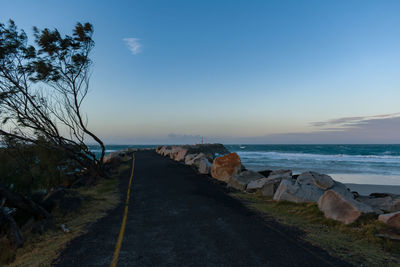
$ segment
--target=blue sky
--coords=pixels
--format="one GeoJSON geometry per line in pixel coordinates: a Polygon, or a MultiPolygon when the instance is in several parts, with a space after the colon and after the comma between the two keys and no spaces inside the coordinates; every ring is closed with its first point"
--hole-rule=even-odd
{"type": "Polygon", "coordinates": [[[85,104],[91,128],[108,143],[161,143],[198,142],[199,136],[204,136],[206,140],[228,143],[244,142],[251,143],[312,143],[316,141],[326,143],[400,143],[398,120],[400,109],[400,1],[154,1],[2,1],[0,12],[0,21],[4,23],[10,18],[29,33],[33,26],[55,28],[68,35],[76,22],[90,22],[94,25],[96,46],[93,55],[94,62],[90,93],[85,104]],[[336,119],[358,117],[357,123],[348,125],[331,125],[336,119]],[[328,122],[322,125],[314,122],[328,122]]]}

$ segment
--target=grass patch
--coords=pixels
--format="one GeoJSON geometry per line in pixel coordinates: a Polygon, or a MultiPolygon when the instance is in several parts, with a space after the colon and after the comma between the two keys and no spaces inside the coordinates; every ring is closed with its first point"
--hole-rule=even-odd
{"type": "Polygon", "coordinates": [[[332,255],[343,259],[355,265],[368,266],[400,266],[400,241],[393,241],[386,238],[380,238],[375,235],[380,234],[391,233],[394,230],[376,220],[376,216],[364,216],[354,223],[349,225],[345,225],[334,220],[325,218],[323,214],[315,203],[306,203],[298,204],[284,201],[280,202],[276,202],[271,199],[254,194],[238,193],[231,193],[232,196],[239,199],[243,202],[250,208],[256,211],[266,218],[271,218],[283,224],[301,229],[305,233],[304,238],[307,241],[326,250],[332,255]]]}
{"type": "MultiPolygon", "coordinates": [[[[100,180],[97,185],[90,187],[84,187],[77,190],[84,198],[82,206],[76,213],[71,213],[64,216],[57,213],[53,214],[57,229],[49,230],[44,235],[34,234],[25,235],[26,241],[23,248],[18,249],[16,253],[6,252],[8,250],[3,248],[2,243],[0,239],[0,246],[3,250],[0,254],[0,263],[15,259],[9,266],[28,266],[32,267],[39,266],[50,266],[52,261],[56,258],[69,241],[83,234],[87,231],[86,226],[98,220],[106,215],[108,211],[117,205],[120,201],[120,196],[117,187],[120,179],[113,178],[100,180]],[[69,233],[64,233],[60,228],[61,224],[65,224],[67,228],[72,231],[69,233]]],[[[112,172],[112,177],[118,177],[125,171],[130,168],[127,160],[125,164],[122,164],[112,172]]]]}

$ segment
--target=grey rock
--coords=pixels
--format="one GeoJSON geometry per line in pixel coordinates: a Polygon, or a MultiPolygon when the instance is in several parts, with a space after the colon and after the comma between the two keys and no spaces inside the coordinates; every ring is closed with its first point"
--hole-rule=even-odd
{"type": "Polygon", "coordinates": [[[271,180],[270,179],[263,177],[265,178],[262,178],[249,182],[246,189],[247,192],[255,192],[263,187],[265,183],[266,183],[271,180]]]}
{"type": "Polygon", "coordinates": [[[247,186],[246,191],[251,193],[252,192],[260,192],[264,196],[272,197],[280,184],[282,179],[278,178],[276,179],[266,178],[262,178],[254,181],[251,181],[247,186]]]}
{"type": "Polygon", "coordinates": [[[212,164],[209,162],[207,158],[202,158],[199,160],[195,161],[194,165],[196,166],[199,172],[199,173],[204,174],[210,174],[211,170],[211,168],[212,164]]]}
{"type": "Polygon", "coordinates": [[[202,153],[198,153],[200,154],[195,154],[195,155],[187,159],[185,159],[185,163],[190,166],[194,165],[196,161],[200,161],[201,159],[206,158],[206,155],[202,153]]]}
{"type": "Polygon", "coordinates": [[[299,175],[297,179],[298,182],[302,184],[310,184],[312,183],[319,188],[323,190],[327,190],[333,187],[334,185],[334,180],[329,176],[324,174],[320,174],[315,172],[309,171],[310,172],[305,172],[299,175]]]}
{"type": "Polygon", "coordinates": [[[196,154],[188,154],[185,156],[185,160],[184,161],[186,165],[192,165],[193,163],[193,159],[198,155],[196,154]]]}
{"type": "MultiPolygon", "coordinates": [[[[282,180],[282,181],[275,193],[273,199],[279,201],[284,200],[298,203],[307,202],[317,202],[322,195],[326,192],[323,190],[314,183],[314,178],[309,175],[300,175],[296,180],[292,179],[289,180],[287,179],[282,180]]],[[[354,199],[353,195],[345,185],[339,182],[332,180],[333,182],[332,190],[345,197],[345,198],[354,199]]]]}
{"type": "Polygon", "coordinates": [[[273,171],[269,174],[268,178],[274,179],[278,178],[285,179],[291,179],[292,177],[292,171],[290,170],[280,169],[282,170],[277,170],[273,171]]]}
{"type": "Polygon", "coordinates": [[[307,198],[307,200],[298,195],[298,191],[300,190],[300,186],[294,183],[296,182],[287,179],[283,179],[280,184],[275,193],[273,197],[273,200],[280,201],[288,201],[298,203],[309,201],[307,198]]]}
{"type": "Polygon", "coordinates": [[[252,171],[245,171],[238,174],[232,176],[232,177],[228,183],[228,187],[231,187],[241,191],[245,191],[248,184],[253,181],[258,180],[263,178],[263,176],[256,172],[252,171]]]}
{"type": "Polygon", "coordinates": [[[400,210],[400,199],[394,199],[389,195],[383,197],[360,196],[356,199],[363,203],[370,206],[375,209],[377,213],[388,212],[395,212],[400,210]]]}

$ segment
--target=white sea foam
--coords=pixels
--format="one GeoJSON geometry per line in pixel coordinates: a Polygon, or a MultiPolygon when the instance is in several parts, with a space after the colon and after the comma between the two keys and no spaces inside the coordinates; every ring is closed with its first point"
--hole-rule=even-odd
{"type": "MultiPolygon", "coordinates": [[[[100,153],[103,151],[100,149],[91,149],[90,151],[94,153],[100,153]]],[[[105,153],[109,153],[117,151],[117,150],[110,149],[107,149],[106,148],[105,153]]]]}
{"type": "Polygon", "coordinates": [[[380,155],[352,155],[342,154],[326,155],[320,154],[298,153],[286,153],[278,152],[248,151],[237,151],[238,155],[242,158],[249,159],[267,159],[278,160],[282,159],[291,160],[302,160],[325,161],[329,161],[352,162],[364,162],[389,163],[396,163],[400,164],[400,156],[380,155]]]}

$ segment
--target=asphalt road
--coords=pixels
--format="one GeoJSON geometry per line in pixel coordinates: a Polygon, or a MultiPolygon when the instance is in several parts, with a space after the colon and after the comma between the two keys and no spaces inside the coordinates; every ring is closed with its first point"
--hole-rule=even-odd
{"type": "MultiPolygon", "coordinates": [[[[225,187],[209,177],[197,174],[191,168],[161,157],[153,151],[136,152],[134,176],[126,227],[117,266],[348,266],[345,262],[330,256],[324,251],[301,240],[301,232],[273,221],[268,221],[246,208],[237,200],[229,196],[225,187]]],[[[120,205],[110,212],[109,215],[90,226],[88,233],[72,241],[57,260],[55,266],[109,266],[112,260],[121,225],[125,204],[123,200],[120,205]]],[[[121,180],[120,188],[124,199],[130,174],[128,170],[121,180]]]]}

